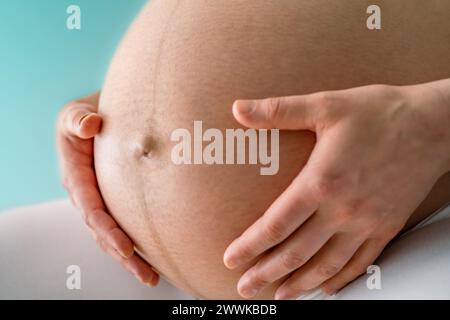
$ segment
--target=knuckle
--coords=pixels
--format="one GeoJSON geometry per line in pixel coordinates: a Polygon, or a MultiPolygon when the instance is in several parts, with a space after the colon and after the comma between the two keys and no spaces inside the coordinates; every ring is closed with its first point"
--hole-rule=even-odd
{"type": "Polygon", "coordinates": [[[282,114],[281,106],[282,104],[281,102],[282,98],[269,98],[264,101],[267,119],[270,123],[274,123],[277,120],[281,118],[282,114]]]}
{"type": "Polygon", "coordinates": [[[238,248],[236,250],[236,255],[243,258],[244,259],[250,258],[254,256],[255,256],[253,248],[247,244],[243,244],[238,248]]]}
{"type": "Polygon", "coordinates": [[[296,251],[292,250],[288,250],[281,254],[282,265],[289,270],[293,270],[298,268],[305,264],[307,260],[300,254],[296,251]]]}
{"type": "Polygon", "coordinates": [[[313,96],[315,100],[315,104],[324,111],[328,110],[335,102],[336,98],[334,93],[330,91],[322,91],[324,92],[319,92],[314,94],[313,96]]]}
{"type": "Polygon", "coordinates": [[[312,95],[313,102],[317,107],[315,112],[316,112],[318,118],[327,120],[328,125],[330,125],[336,121],[341,115],[343,111],[341,107],[342,103],[340,103],[340,96],[336,92],[330,91],[326,91],[322,92],[316,93],[312,95]]]}
{"type": "Polygon", "coordinates": [[[347,208],[343,208],[336,211],[336,215],[335,217],[338,222],[338,226],[339,225],[347,224],[350,221],[354,221],[358,213],[358,212],[347,208]]]}
{"type": "Polygon", "coordinates": [[[70,179],[67,175],[64,175],[62,178],[62,185],[67,192],[70,193],[71,193],[72,187],[72,183],[70,179]]]}
{"type": "Polygon", "coordinates": [[[320,175],[311,181],[311,186],[313,191],[320,199],[324,199],[335,195],[339,190],[342,184],[342,179],[338,177],[333,177],[329,175],[320,175]]]}
{"type": "Polygon", "coordinates": [[[357,216],[355,212],[348,210],[344,210],[346,211],[341,211],[338,217],[339,221],[343,224],[348,224],[346,223],[352,222],[355,220],[356,216],[357,216]]]}
{"type": "Polygon", "coordinates": [[[368,267],[362,264],[358,263],[359,264],[352,264],[348,266],[348,270],[350,275],[354,277],[356,277],[362,274],[366,273],[366,268],[368,267]]]}
{"type": "Polygon", "coordinates": [[[345,204],[336,208],[336,217],[339,225],[345,224],[351,221],[353,224],[357,225],[362,227],[358,230],[370,231],[373,230],[369,226],[373,223],[375,223],[374,216],[369,212],[367,207],[364,206],[365,204],[363,200],[355,199],[350,199],[352,200],[347,200],[345,204]]]}
{"type": "Polygon", "coordinates": [[[97,236],[96,238],[96,242],[99,247],[105,252],[107,252],[107,247],[105,243],[101,238],[97,236]]]}
{"type": "Polygon", "coordinates": [[[83,215],[83,220],[86,226],[91,229],[95,229],[93,228],[92,213],[90,212],[84,212],[83,215]]]}
{"type": "Polygon", "coordinates": [[[345,204],[347,211],[353,212],[353,213],[361,211],[364,203],[364,200],[361,199],[356,197],[351,199],[345,202],[347,203],[345,204]]]}
{"type": "Polygon", "coordinates": [[[334,214],[336,219],[340,225],[343,224],[347,223],[352,218],[353,214],[349,209],[345,207],[340,207],[342,208],[336,208],[335,210],[335,214],[334,214]]]}
{"type": "Polygon", "coordinates": [[[269,282],[268,278],[261,272],[259,271],[254,271],[250,276],[250,281],[254,286],[259,287],[263,287],[270,283],[269,282]]]}
{"type": "Polygon", "coordinates": [[[327,178],[326,180],[324,177],[319,177],[312,181],[311,184],[314,191],[319,198],[326,198],[330,190],[330,183],[327,178]]]}
{"type": "Polygon", "coordinates": [[[373,233],[378,231],[379,228],[383,220],[381,216],[376,214],[369,214],[364,217],[365,222],[365,225],[363,229],[362,228],[362,233],[368,236],[373,233]]]}
{"type": "Polygon", "coordinates": [[[277,221],[273,221],[273,222],[266,223],[266,225],[264,229],[264,233],[265,237],[269,242],[274,243],[278,243],[284,239],[284,232],[285,228],[283,224],[281,222],[277,221]]]}
{"type": "Polygon", "coordinates": [[[63,109],[60,113],[58,120],[58,125],[67,129],[75,130],[81,126],[82,122],[88,115],[93,112],[89,109],[89,105],[81,101],[75,100],[65,105],[63,109]]]}
{"type": "Polygon", "coordinates": [[[340,268],[338,265],[334,264],[331,264],[326,263],[322,264],[319,264],[316,269],[318,274],[322,277],[329,278],[333,276],[339,272],[340,268]]]}

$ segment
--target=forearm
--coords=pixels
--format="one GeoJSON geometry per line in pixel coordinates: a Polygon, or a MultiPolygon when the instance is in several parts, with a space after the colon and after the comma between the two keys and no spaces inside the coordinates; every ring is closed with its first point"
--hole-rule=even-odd
{"type": "Polygon", "coordinates": [[[442,175],[450,171],[450,79],[446,79],[428,83],[407,87],[411,94],[412,100],[411,105],[418,109],[418,117],[422,118],[420,122],[424,125],[424,133],[426,130],[430,143],[431,151],[435,157],[441,158],[442,169],[442,175]]]}
{"type": "Polygon", "coordinates": [[[443,130],[443,140],[446,165],[447,172],[450,172],[450,79],[444,79],[446,80],[437,81],[430,84],[436,91],[437,98],[439,102],[437,103],[438,107],[442,113],[442,117],[440,123],[443,130]]]}
{"type": "Polygon", "coordinates": [[[450,199],[450,79],[446,79],[409,87],[415,96],[412,104],[423,111],[422,116],[427,124],[424,130],[431,134],[430,137],[435,140],[430,142],[430,152],[434,158],[442,158],[442,170],[441,168],[442,175],[426,198],[414,212],[405,227],[406,230],[415,225],[443,206],[449,203],[450,199]]]}

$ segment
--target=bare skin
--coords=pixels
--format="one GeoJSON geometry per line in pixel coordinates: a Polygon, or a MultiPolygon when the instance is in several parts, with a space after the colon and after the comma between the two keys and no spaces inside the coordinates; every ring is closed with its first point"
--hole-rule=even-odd
{"type": "MultiPolygon", "coordinates": [[[[316,141],[313,132],[282,132],[280,174],[268,180],[260,177],[256,168],[190,167],[179,170],[170,163],[170,132],[176,128],[189,128],[194,120],[203,120],[209,127],[232,128],[238,126],[231,113],[231,106],[236,99],[305,94],[310,92],[354,87],[375,83],[412,84],[450,77],[450,72],[445,67],[450,48],[445,45],[446,29],[438,28],[448,22],[437,6],[428,13],[434,20],[428,25],[433,31],[431,40],[429,29],[406,38],[401,30],[424,20],[423,11],[406,15],[411,20],[386,25],[397,32],[367,35],[359,19],[354,19],[366,4],[357,2],[341,7],[331,7],[322,3],[280,1],[261,6],[257,2],[237,1],[230,7],[218,1],[210,6],[200,6],[197,2],[171,1],[154,1],[141,15],[120,48],[111,68],[101,99],[100,114],[104,120],[104,127],[96,142],[96,169],[105,202],[118,223],[132,239],[143,258],[178,286],[198,296],[210,298],[237,298],[236,284],[243,273],[256,263],[258,258],[233,271],[227,270],[221,261],[226,247],[256,221],[288,186],[307,162],[316,141]],[[343,13],[350,18],[342,21],[343,13]],[[421,45],[426,40],[429,46],[421,45]],[[204,61],[215,61],[211,65],[204,61]]],[[[409,220],[418,221],[448,201],[450,180],[448,175],[442,177],[409,220]]],[[[258,298],[272,298],[284,278],[259,291],[258,298]]],[[[393,5],[386,17],[406,11],[400,5],[393,5]]],[[[107,232],[99,233],[103,237],[109,237],[107,232]]],[[[407,10],[415,11],[413,3],[407,10]]]]}
{"type": "Polygon", "coordinates": [[[143,259],[134,252],[134,246],[131,240],[120,228],[108,212],[99,191],[93,165],[94,161],[93,137],[101,131],[102,118],[97,113],[100,93],[98,92],[86,97],[78,99],[70,103],[62,110],[58,121],[57,140],[63,184],[71,197],[73,205],[82,211],[84,219],[96,242],[104,251],[108,253],[126,269],[137,277],[141,282],[154,286],[158,283],[159,277],[143,259]]]}
{"type": "Polygon", "coordinates": [[[306,166],[286,190],[272,205],[261,218],[227,249],[224,262],[233,269],[265,252],[269,252],[242,276],[238,286],[242,297],[251,298],[264,286],[293,272],[276,292],[276,299],[294,298],[321,285],[327,293],[333,294],[355,278],[374,262],[384,248],[397,234],[415,224],[416,217],[410,216],[440,178],[450,171],[450,79],[420,85],[403,87],[381,86],[370,86],[334,92],[325,92],[308,96],[285,97],[259,101],[238,101],[235,105],[235,114],[242,124],[257,128],[278,128],[290,130],[310,130],[316,132],[318,141],[306,166]]]}

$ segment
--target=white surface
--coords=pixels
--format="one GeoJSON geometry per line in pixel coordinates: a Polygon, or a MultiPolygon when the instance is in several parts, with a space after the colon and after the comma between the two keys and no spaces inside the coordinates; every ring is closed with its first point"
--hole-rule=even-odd
{"type": "Polygon", "coordinates": [[[156,289],[141,284],[125,271],[111,258],[98,248],[89,231],[84,226],[80,215],[71,205],[69,201],[60,201],[52,203],[25,208],[16,209],[0,215],[0,299],[187,299],[192,298],[184,294],[163,280],[156,289]],[[81,290],[68,290],[66,286],[67,277],[66,270],[69,265],[78,265],[81,269],[81,290]]]}
{"type": "MultiPolygon", "coordinates": [[[[150,288],[139,283],[111,258],[100,250],[83,224],[79,214],[66,200],[42,205],[12,210],[0,215],[0,299],[193,299],[163,280],[157,288],[150,288]],[[68,290],[66,286],[66,268],[71,265],[81,266],[81,290],[68,290]]],[[[382,290],[369,290],[366,285],[367,275],[362,276],[340,292],[334,299],[450,299],[450,206],[432,218],[425,226],[405,235],[387,248],[377,263],[381,268],[382,290]]],[[[323,296],[312,294],[309,298],[324,298],[323,296]]]]}

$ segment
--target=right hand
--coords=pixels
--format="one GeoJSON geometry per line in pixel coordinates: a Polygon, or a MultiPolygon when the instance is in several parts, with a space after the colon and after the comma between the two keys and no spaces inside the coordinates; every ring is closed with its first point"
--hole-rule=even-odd
{"type": "Polygon", "coordinates": [[[136,276],[141,282],[155,287],[159,281],[159,276],[148,263],[143,260],[135,251],[134,244],[108,213],[99,190],[94,169],[93,152],[93,137],[101,131],[102,119],[97,113],[99,92],[85,98],[74,101],[65,106],[59,117],[57,127],[57,144],[64,187],[68,192],[75,207],[81,210],[85,222],[99,246],[116,260],[127,270],[136,276]]]}

